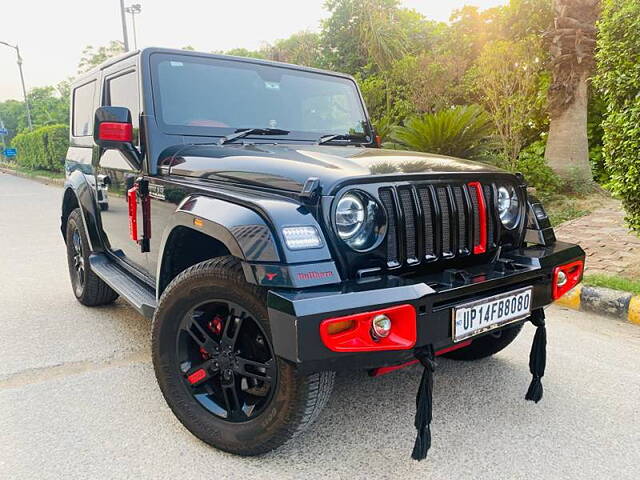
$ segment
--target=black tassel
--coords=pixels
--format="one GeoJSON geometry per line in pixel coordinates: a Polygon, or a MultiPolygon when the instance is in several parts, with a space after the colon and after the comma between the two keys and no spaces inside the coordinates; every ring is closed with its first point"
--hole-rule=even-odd
{"type": "Polygon", "coordinates": [[[543,395],[543,387],[540,379],[544,376],[546,361],[546,346],[547,342],[544,310],[540,309],[534,311],[530,319],[533,325],[537,327],[531,349],[529,363],[529,367],[533,378],[526,394],[525,399],[538,403],[541,399],[543,395]]]}
{"type": "Polygon", "coordinates": [[[416,397],[416,408],[415,425],[417,434],[412,454],[412,458],[416,460],[422,460],[426,458],[429,449],[431,445],[431,438],[430,425],[432,418],[432,405],[433,373],[436,367],[435,354],[432,344],[416,349],[415,355],[424,368],[419,388],[416,397]]]}

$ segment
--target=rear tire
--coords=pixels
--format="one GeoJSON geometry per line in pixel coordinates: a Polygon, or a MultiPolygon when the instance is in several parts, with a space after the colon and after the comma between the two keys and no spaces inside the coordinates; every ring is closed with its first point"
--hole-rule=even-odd
{"type": "Polygon", "coordinates": [[[65,238],[69,271],[73,292],[79,302],[86,306],[97,306],[113,303],[119,295],[92,271],[89,264],[90,246],[85,231],[80,209],[76,208],[70,214],[67,220],[66,234],[65,238]]]}
{"type": "Polygon", "coordinates": [[[263,454],[277,448],[304,430],[313,422],[329,399],[335,374],[329,371],[303,376],[290,364],[273,353],[265,290],[246,282],[240,263],[234,257],[220,257],[196,264],[178,275],[163,292],[153,319],[152,336],[152,356],[157,380],[167,403],[181,423],[195,436],[212,446],[231,453],[248,456],[263,454]],[[252,371],[246,368],[247,360],[253,363],[252,371]]]}
{"type": "Polygon", "coordinates": [[[520,324],[506,327],[502,329],[487,334],[475,340],[467,347],[449,352],[442,355],[443,357],[455,360],[468,361],[473,361],[489,357],[501,351],[514,341],[522,329],[523,325],[521,322],[520,324]]]}

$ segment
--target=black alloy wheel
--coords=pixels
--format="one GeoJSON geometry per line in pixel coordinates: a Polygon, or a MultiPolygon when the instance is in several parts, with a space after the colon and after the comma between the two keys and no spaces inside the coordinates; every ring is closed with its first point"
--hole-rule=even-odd
{"type": "Polygon", "coordinates": [[[73,251],[73,265],[75,276],[73,283],[74,289],[77,296],[81,295],[84,288],[86,278],[86,274],[84,257],[84,253],[81,236],[78,225],[74,224],[71,232],[71,236],[73,251]]]}
{"type": "Polygon", "coordinates": [[[270,402],[277,380],[277,369],[274,354],[264,331],[251,314],[237,304],[220,300],[212,300],[189,311],[182,320],[178,333],[176,346],[180,372],[195,399],[207,410],[218,417],[230,422],[240,422],[247,421],[259,415],[270,402]]]}

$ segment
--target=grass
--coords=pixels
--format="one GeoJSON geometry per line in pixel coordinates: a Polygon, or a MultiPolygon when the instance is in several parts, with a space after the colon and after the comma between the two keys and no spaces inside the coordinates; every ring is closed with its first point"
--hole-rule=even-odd
{"type": "Polygon", "coordinates": [[[64,179],[65,176],[63,172],[57,172],[45,170],[35,169],[30,169],[26,167],[18,165],[14,163],[8,163],[2,162],[0,166],[22,173],[29,176],[36,177],[44,177],[54,179],[64,179]]]}
{"type": "Polygon", "coordinates": [[[545,200],[543,203],[553,226],[557,226],[563,223],[589,214],[597,208],[602,206],[604,200],[610,198],[606,192],[599,192],[588,195],[569,196],[561,195],[555,195],[551,198],[545,200]]]}
{"type": "Polygon", "coordinates": [[[612,276],[601,274],[591,274],[584,277],[583,284],[590,286],[603,287],[621,291],[629,292],[635,294],[640,295],[640,281],[627,279],[619,276],[612,276]]]}

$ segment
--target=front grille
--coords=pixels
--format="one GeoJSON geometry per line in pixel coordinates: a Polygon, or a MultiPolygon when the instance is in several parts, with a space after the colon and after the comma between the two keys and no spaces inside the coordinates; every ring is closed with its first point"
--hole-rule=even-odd
{"type": "MultiPolygon", "coordinates": [[[[424,184],[404,185],[400,187],[384,187],[379,190],[380,199],[387,213],[388,223],[388,232],[386,242],[387,263],[390,268],[406,265],[473,255],[474,246],[481,243],[481,216],[477,190],[472,186],[461,183],[432,185],[424,184]]],[[[486,250],[495,249],[495,233],[493,209],[492,186],[484,183],[481,190],[486,210],[486,250]]]]}

